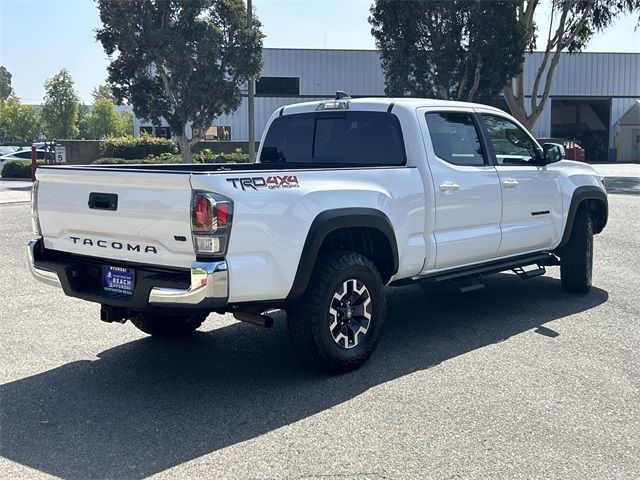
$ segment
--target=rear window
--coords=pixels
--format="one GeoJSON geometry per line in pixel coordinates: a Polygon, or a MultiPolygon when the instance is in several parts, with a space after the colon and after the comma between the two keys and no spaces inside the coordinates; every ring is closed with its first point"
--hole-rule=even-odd
{"type": "Polygon", "coordinates": [[[260,158],[260,162],[269,163],[324,163],[374,165],[401,165],[405,163],[405,154],[403,140],[399,123],[395,115],[385,112],[353,112],[324,112],[286,115],[276,118],[271,125],[265,139],[260,158]]]}

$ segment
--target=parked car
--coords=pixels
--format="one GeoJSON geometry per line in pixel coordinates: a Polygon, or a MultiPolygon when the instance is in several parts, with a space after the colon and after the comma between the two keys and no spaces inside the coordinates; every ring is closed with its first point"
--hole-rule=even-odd
{"type": "MultiPolygon", "coordinates": [[[[31,149],[24,149],[5,155],[0,156],[0,176],[6,163],[13,160],[31,160],[31,149]]],[[[52,153],[50,153],[45,150],[36,150],[38,160],[44,160],[50,157],[52,153]]]]}
{"type": "MultiPolygon", "coordinates": [[[[0,157],[1,160],[31,160],[31,149],[23,149],[4,155],[0,157]]],[[[51,156],[51,154],[49,151],[42,149],[37,149],[36,152],[38,160],[44,160],[51,156]]]]}
{"type": "Polygon", "coordinates": [[[356,369],[369,359],[377,345],[385,315],[384,286],[418,282],[455,284],[462,292],[482,288],[486,274],[512,270],[523,280],[545,274],[546,266],[560,265],[562,290],[586,294],[592,283],[593,235],[601,232],[608,221],[608,202],[602,179],[590,165],[563,160],[561,146],[546,143],[543,150],[526,129],[507,113],[485,105],[421,99],[351,99],[338,97],[334,100],[284,106],[272,114],[261,142],[257,164],[47,166],[38,169],[33,195],[34,238],[28,248],[32,273],[41,281],[61,287],[66,295],[101,304],[101,319],[108,322],[130,322],[147,334],[167,337],[187,334],[198,328],[210,312],[232,312],[238,320],[269,326],[273,321],[268,312],[273,308],[286,310],[288,332],[301,357],[319,369],[340,372],[356,369]]]}
{"type": "Polygon", "coordinates": [[[7,155],[11,154],[21,149],[17,146],[13,146],[3,145],[4,146],[0,146],[0,156],[7,155]]]}

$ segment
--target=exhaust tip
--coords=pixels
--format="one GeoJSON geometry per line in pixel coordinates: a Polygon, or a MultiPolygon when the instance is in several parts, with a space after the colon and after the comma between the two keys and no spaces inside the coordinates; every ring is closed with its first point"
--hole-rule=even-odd
{"type": "Polygon", "coordinates": [[[273,326],[274,322],[273,318],[265,315],[261,315],[252,313],[242,312],[235,312],[233,315],[235,319],[242,322],[249,323],[266,328],[270,328],[273,326]]]}

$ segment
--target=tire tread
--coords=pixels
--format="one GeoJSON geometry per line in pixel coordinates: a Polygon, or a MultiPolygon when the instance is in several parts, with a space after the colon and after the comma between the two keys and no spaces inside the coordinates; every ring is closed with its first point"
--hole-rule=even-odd
{"type": "MultiPolygon", "coordinates": [[[[574,220],[569,241],[563,248],[561,254],[561,281],[562,289],[569,293],[574,293],[585,294],[590,290],[591,284],[591,278],[587,267],[586,252],[590,240],[592,246],[593,238],[593,225],[590,213],[585,209],[579,209],[574,220]]],[[[593,262],[593,255],[590,260],[593,262]]]]}
{"type": "Polygon", "coordinates": [[[367,350],[359,357],[349,360],[342,360],[338,361],[330,356],[324,347],[321,336],[316,333],[324,327],[323,323],[325,319],[324,307],[327,293],[327,286],[331,284],[335,278],[347,269],[354,267],[364,267],[374,274],[376,285],[366,288],[377,288],[382,296],[384,285],[377,269],[371,260],[365,256],[354,252],[339,251],[325,252],[319,256],[310,281],[304,296],[298,301],[291,303],[287,308],[287,329],[292,342],[299,355],[305,363],[319,370],[328,372],[341,373],[357,369],[369,359],[376,347],[382,321],[385,317],[384,300],[382,310],[377,317],[378,327],[367,350]]]}

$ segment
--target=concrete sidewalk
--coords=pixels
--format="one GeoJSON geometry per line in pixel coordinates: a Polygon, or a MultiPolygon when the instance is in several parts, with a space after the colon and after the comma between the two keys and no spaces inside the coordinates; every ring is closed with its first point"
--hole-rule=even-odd
{"type": "Polygon", "coordinates": [[[24,202],[30,201],[30,192],[32,184],[32,181],[12,180],[3,180],[0,183],[0,204],[24,202]]]}
{"type": "Polygon", "coordinates": [[[640,177],[640,164],[626,163],[619,164],[596,164],[592,165],[599,174],[608,177],[640,177]]]}

